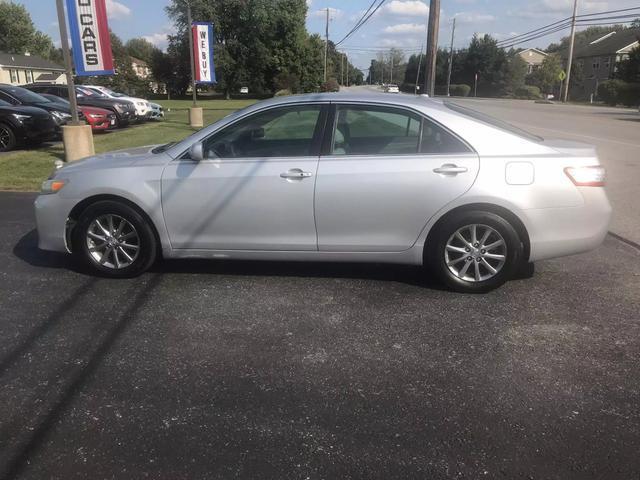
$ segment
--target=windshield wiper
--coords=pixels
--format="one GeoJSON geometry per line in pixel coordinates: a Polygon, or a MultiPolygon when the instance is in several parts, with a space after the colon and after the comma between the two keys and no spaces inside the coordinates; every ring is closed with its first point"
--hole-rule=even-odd
{"type": "Polygon", "coordinates": [[[175,142],[171,142],[157,147],[152,150],[152,153],[155,154],[163,153],[164,152],[171,147],[177,143],[175,142]]]}

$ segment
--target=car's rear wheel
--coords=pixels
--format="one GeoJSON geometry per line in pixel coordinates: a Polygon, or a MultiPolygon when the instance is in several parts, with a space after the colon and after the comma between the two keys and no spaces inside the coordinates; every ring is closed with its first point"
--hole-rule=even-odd
{"type": "Polygon", "coordinates": [[[4,152],[12,150],[16,145],[16,138],[14,133],[12,129],[8,125],[0,123],[0,152],[4,152]]]}
{"type": "Polygon", "coordinates": [[[520,265],[523,252],[523,245],[515,229],[507,220],[493,213],[480,211],[469,211],[455,214],[448,218],[438,226],[433,238],[429,243],[425,254],[428,266],[446,286],[456,291],[466,293],[484,293],[500,286],[512,277],[520,265]]]}
{"type": "Polygon", "coordinates": [[[81,215],[73,233],[73,250],[79,261],[92,272],[104,276],[119,278],[133,277],[141,274],[150,268],[156,259],[157,255],[157,242],[152,228],[147,221],[138,211],[123,203],[115,201],[102,201],[89,206],[81,215]]]}

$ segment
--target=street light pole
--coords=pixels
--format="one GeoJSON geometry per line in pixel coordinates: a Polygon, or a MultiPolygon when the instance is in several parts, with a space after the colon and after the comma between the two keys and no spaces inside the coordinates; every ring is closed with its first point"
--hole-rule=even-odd
{"type": "Polygon", "coordinates": [[[573,8],[572,23],[570,41],[568,62],[563,97],[563,102],[567,103],[568,97],[571,71],[572,67],[573,60],[574,46],[575,40],[576,20],[577,12],[578,0],[574,0],[574,6],[573,8]]]}
{"type": "Polygon", "coordinates": [[[427,43],[426,57],[425,74],[425,93],[434,97],[435,85],[437,52],[440,9],[440,0],[431,0],[429,13],[427,43]]]}
{"type": "Polygon", "coordinates": [[[419,61],[417,69],[416,80],[415,84],[414,93],[416,95],[418,94],[419,84],[418,86],[419,80],[419,76],[421,67],[423,52],[423,45],[421,45],[421,47],[419,57],[419,61]]]}
{"type": "Polygon", "coordinates": [[[68,89],[68,96],[71,109],[72,121],[72,125],[80,125],[78,113],[78,109],[73,74],[67,29],[66,20],[64,11],[63,0],[57,0],[57,11],[59,28],[65,66],[65,70],[68,89]]]}
{"type": "Polygon", "coordinates": [[[324,80],[326,83],[327,79],[327,60],[328,52],[329,30],[329,8],[327,8],[326,11],[326,22],[325,41],[324,62],[324,80]]]}
{"type": "Polygon", "coordinates": [[[185,0],[187,8],[187,14],[188,30],[187,28],[189,43],[189,47],[191,67],[192,86],[193,96],[193,107],[197,107],[197,93],[195,75],[195,65],[193,47],[194,47],[193,43],[192,26],[192,16],[190,4],[189,0],[185,0]]]}

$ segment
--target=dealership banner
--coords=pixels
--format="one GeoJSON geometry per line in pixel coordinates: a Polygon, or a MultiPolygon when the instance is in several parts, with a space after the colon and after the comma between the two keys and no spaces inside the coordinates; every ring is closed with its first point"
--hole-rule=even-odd
{"type": "Polygon", "coordinates": [[[76,74],[80,76],[109,75],[114,74],[113,58],[106,9],[105,0],[66,0],[76,74]]]}
{"type": "Polygon", "coordinates": [[[214,33],[213,24],[209,23],[195,22],[192,25],[195,71],[195,82],[200,83],[216,83],[214,60],[213,56],[214,40],[214,33]]]}

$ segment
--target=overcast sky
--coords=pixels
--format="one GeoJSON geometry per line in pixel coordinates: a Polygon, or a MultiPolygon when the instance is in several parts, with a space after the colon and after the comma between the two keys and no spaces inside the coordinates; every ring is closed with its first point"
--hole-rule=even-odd
{"type": "MultiPolygon", "coordinates": [[[[440,44],[448,46],[450,41],[452,17],[456,16],[457,21],[455,46],[460,47],[466,46],[474,33],[488,33],[499,39],[504,39],[548,24],[567,17],[571,14],[573,0],[441,0],[440,44]]],[[[364,49],[387,48],[393,46],[400,47],[408,54],[419,51],[425,39],[425,29],[428,13],[428,0],[387,0],[385,4],[365,26],[343,44],[348,50],[350,57],[358,67],[366,68],[376,53],[364,49]]],[[[166,47],[166,35],[174,30],[163,9],[170,0],[107,0],[111,28],[124,40],[134,37],[143,36],[162,48],[166,47]]],[[[330,39],[337,42],[346,34],[369,6],[372,0],[306,0],[309,7],[307,22],[309,31],[324,34],[325,24],[325,9],[330,7],[330,39]]],[[[54,0],[13,0],[26,6],[38,28],[46,32],[59,44],[54,0]]],[[[579,13],[591,13],[640,6],[639,0],[579,0],[579,13]]],[[[523,45],[543,48],[568,32],[560,32],[523,45]]]]}

